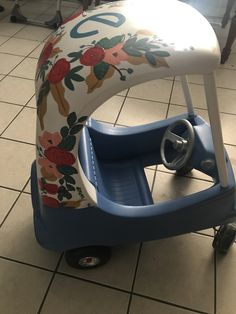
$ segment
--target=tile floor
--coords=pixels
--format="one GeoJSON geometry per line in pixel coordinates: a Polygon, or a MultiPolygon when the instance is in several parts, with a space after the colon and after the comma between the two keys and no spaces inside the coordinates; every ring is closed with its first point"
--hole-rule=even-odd
{"type": "MultiPolygon", "coordinates": [[[[6,11],[0,15],[0,187],[0,313],[5,314],[61,313],[98,314],[168,314],[206,313],[229,314],[236,313],[235,285],[236,281],[236,245],[225,258],[214,254],[211,245],[214,233],[212,229],[153,242],[119,247],[114,249],[112,259],[106,266],[90,271],[78,271],[70,268],[66,265],[63,255],[45,250],[38,245],[34,237],[32,218],[32,210],[29,184],[30,166],[35,157],[35,129],[36,109],[34,97],[34,74],[36,62],[43,44],[51,32],[46,28],[9,23],[9,13],[13,1],[3,0],[6,11]]],[[[165,80],[149,82],[122,92],[107,102],[95,112],[94,117],[102,122],[123,126],[129,126],[146,123],[185,111],[183,96],[178,78],[171,78],[165,80]]],[[[236,172],[236,44],[227,63],[217,69],[216,76],[225,144],[236,172]]],[[[176,178],[162,167],[151,167],[145,171],[155,199],[162,200],[170,197],[175,198],[179,196],[204,189],[212,184],[208,177],[196,172],[185,178],[176,178]],[[165,183],[157,190],[159,180],[165,183]],[[172,188],[177,179],[177,188],[172,188]]],[[[54,6],[53,2],[43,0],[40,6],[38,1],[20,1],[27,16],[46,18],[53,12],[54,6]]],[[[197,112],[207,119],[206,106],[201,78],[190,75],[189,80],[197,112]]],[[[70,15],[75,9],[77,4],[68,3],[63,3],[63,14],[70,15]]],[[[221,45],[225,42],[227,31],[215,26],[221,45]]]]}

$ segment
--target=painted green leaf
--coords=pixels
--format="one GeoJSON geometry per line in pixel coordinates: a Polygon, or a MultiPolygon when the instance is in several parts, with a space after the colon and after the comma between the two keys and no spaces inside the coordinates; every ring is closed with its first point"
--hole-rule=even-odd
{"type": "Polygon", "coordinates": [[[74,125],[77,119],[76,113],[74,112],[73,112],[69,114],[67,118],[67,122],[70,127],[71,125],[72,127],[73,123],[74,125]]]}
{"type": "Polygon", "coordinates": [[[137,47],[137,49],[142,49],[146,47],[148,42],[149,38],[144,38],[137,40],[135,44],[135,47],[137,47]]]}
{"type": "Polygon", "coordinates": [[[88,116],[81,116],[77,121],[77,123],[81,123],[87,120],[88,116]]]}
{"type": "Polygon", "coordinates": [[[136,57],[142,57],[142,53],[140,51],[136,50],[134,50],[134,49],[130,47],[125,46],[122,48],[128,55],[136,57]]]}
{"type": "Polygon", "coordinates": [[[65,127],[62,127],[60,131],[61,136],[63,137],[67,137],[69,133],[69,129],[66,125],[65,127]]]}
{"type": "Polygon", "coordinates": [[[73,84],[70,76],[68,75],[66,76],[65,77],[64,81],[67,88],[73,91],[75,90],[75,88],[73,84]]]}
{"type": "Polygon", "coordinates": [[[66,185],[66,186],[69,192],[70,191],[75,191],[75,187],[73,185],[67,184],[66,185]]]}
{"type": "Polygon", "coordinates": [[[74,184],[76,183],[73,177],[69,176],[64,176],[64,178],[67,183],[74,184]]]}
{"type": "Polygon", "coordinates": [[[70,61],[71,63],[77,61],[79,58],[80,60],[80,58],[82,54],[82,50],[78,52],[73,52],[68,54],[68,57],[72,58],[70,61]]]}
{"type": "Polygon", "coordinates": [[[126,41],[124,45],[124,46],[128,46],[131,47],[135,45],[137,40],[137,37],[132,37],[126,41]]]}
{"type": "Polygon", "coordinates": [[[81,76],[77,74],[72,74],[71,77],[71,79],[75,81],[80,82],[84,81],[84,78],[81,76]]]}
{"type": "Polygon", "coordinates": [[[151,52],[146,52],[145,55],[146,58],[150,64],[155,65],[157,64],[155,55],[151,52]]]}
{"type": "Polygon", "coordinates": [[[166,51],[160,51],[156,50],[158,51],[153,51],[151,52],[157,56],[162,57],[167,57],[171,55],[166,51]]]}
{"type": "Polygon", "coordinates": [[[109,69],[110,65],[104,62],[101,62],[96,65],[95,65],[93,69],[94,73],[94,74],[98,80],[102,80],[105,76],[107,73],[109,69]]]}
{"type": "Polygon", "coordinates": [[[73,74],[79,71],[84,67],[82,66],[77,66],[73,68],[70,70],[70,73],[73,74]]]}
{"type": "Polygon", "coordinates": [[[122,35],[120,35],[113,37],[110,39],[106,37],[101,39],[101,40],[97,42],[97,46],[98,44],[99,46],[105,48],[103,49],[108,49],[113,47],[115,46],[124,40],[125,36],[124,34],[122,35]]]}
{"type": "Polygon", "coordinates": [[[74,135],[81,131],[81,130],[83,127],[83,125],[77,125],[73,127],[72,128],[70,131],[70,135],[74,135]]]}
{"type": "Polygon", "coordinates": [[[76,169],[76,168],[73,167],[68,165],[63,165],[61,166],[57,166],[58,171],[62,174],[68,176],[72,176],[70,175],[76,174],[78,173],[76,169]]]}
{"type": "Polygon", "coordinates": [[[62,139],[61,143],[57,146],[60,148],[67,151],[71,151],[74,147],[76,142],[76,140],[75,136],[69,136],[67,137],[62,139]]]}

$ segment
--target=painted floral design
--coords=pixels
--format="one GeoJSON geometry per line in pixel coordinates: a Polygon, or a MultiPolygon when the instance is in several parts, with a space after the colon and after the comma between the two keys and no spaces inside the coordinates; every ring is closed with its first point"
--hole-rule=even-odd
{"type": "Polygon", "coordinates": [[[87,117],[85,116],[77,118],[76,113],[72,111],[67,118],[67,125],[61,128],[60,133],[58,132],[52,133],[45,131],[39,136],[38,141],[39,145],[37,147],[39,156],[38,163],[40,167],[41,177],[38,181],[39,188],[41,191],[43,204],[50,207],[69,206],[78,205],[85,198],[80,188],[75,186],[76,182],[73,176],[77,174],[77,170],[75,166],[76,159],[72,151],[74,149],[76,142],[76,134],[80,132],[82,129],[87,117]],[[78,193],[78,201],[75,203],[70,201],[74,192],[78,193]]]}
{"type": "Polygon", "coordinates": [[[127,79],[127,75],[131,75],[134,71],[132,68],[118,67],[122,62],[126,62],[132,65],[138,65],[144,63],[146,63],[154,67],[158,67],[163,66],[168,67],[168,63],[164,59],[169,56],[169,52],[163,49],[154,35],[141,30],[134,35],[128,34],[127,36],[123,34],[109,38],[105,37],[98,41],[94,41],[89,45],[82,45],[80,50],[76,52],[72,52],[67,55],[71,59],[71,63],[79,60],[81,65],[86,67],[90,66],[90,74],[85,79],[88,89],[88,93],[92,92],[97,88],[101,87],[104,80],[112,77],[115,72],[119,73],[120,80],[124,81],[127,79]],[[146,38],[142,36],[146,34],[146,38]]]}

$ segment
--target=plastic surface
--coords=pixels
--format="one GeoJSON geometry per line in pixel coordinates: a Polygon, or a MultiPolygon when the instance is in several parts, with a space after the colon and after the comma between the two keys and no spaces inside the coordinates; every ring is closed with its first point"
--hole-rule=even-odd
{"type": "Polygon", "coordinates": [[[151,80],[175,75],[205,73],[213,72],[219,61],[219,47],[214,31],[205,18],[193,8],[176,0],[149,0],[143,5],[142,1],[131,0],[104,4],[90,11],[73,16],[54,33],[45,45],[40,57],[36,74],[37,120],[37,170],[42,201],[46,206],[84,208],[88,206],[97,204],[96,196],[96,189],[92,186],[84,175],[77,161],[78,149],[82,128],[88,116],[105,101],[118,92],[134,85],[151,80]]]}

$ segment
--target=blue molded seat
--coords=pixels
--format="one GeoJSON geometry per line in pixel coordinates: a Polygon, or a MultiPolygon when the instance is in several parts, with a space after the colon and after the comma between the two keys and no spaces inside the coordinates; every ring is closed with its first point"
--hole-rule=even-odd
{"type": "Polygon", "coordinates": [[[152,196],[150,191],[141,160],[138,158],[133,158],[122,160],[102,160],[98,158],[88,129],[84,128],[79,147],[79,158],[85,174],[89,181],[96,187],[97,191],[110,200],[116,203],[124,205],[138,206],[141,205],[148,205],[153,204],[152,196]]]}

